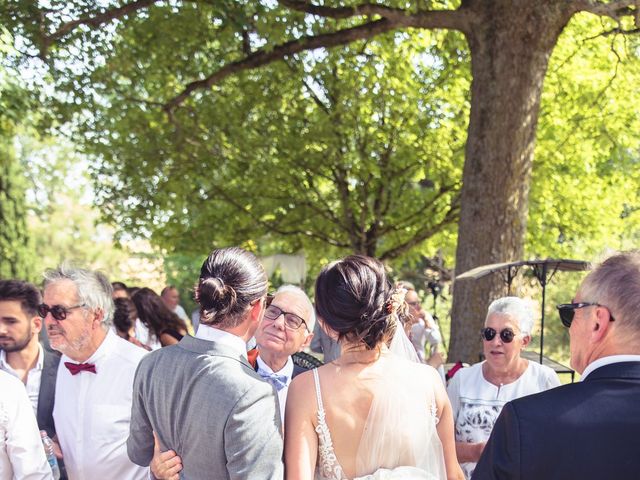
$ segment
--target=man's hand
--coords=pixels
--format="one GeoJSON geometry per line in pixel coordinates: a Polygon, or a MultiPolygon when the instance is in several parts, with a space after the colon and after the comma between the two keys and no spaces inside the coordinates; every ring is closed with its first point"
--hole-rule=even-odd
{"type": "Polygon", "coordinates": [[[179,473],[182,469],[181,458],[172,450],[161,452],[158,438],[154,431],[154,454],[150,466],[151,471],[154,477],[159,480],[179,480],[179,473]]]}
{"type": "Polygon", "coordinates": [[[52,439],[53,446],[55,457],[59,460],[63,458],[63,454],[60,447],[57,436],[56,434],[52,439]]]}

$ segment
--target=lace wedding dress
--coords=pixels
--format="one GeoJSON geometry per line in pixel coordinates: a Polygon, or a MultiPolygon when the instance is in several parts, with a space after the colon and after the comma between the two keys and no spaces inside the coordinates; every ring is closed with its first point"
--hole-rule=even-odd
{"type": "MultiPolygon", "coordinates": [[[[433,390],[423,382],[417,381],[410,376],[416,372],[414,368],[400,369],[390,378],[379,379],[374,387],[374,397],[360,442],[356,459],[356,477],[352,480],[439,480],[446,479],[446,473],[442,445],[436,431],[437,418],[433,390]]],[[[334,452],[331,434],[326,422],[318,372],[314,369],[315,386],[318,406],[316,430],[319,442],[318,463],[315,480],[348,480],[334,452]]],[[[410,366],[408,361],[400,360],[399,365],[410,366]]]]}

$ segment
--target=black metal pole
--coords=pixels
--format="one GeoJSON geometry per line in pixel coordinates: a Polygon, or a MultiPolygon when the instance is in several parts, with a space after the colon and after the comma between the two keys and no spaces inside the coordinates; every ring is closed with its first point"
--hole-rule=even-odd
{"type": "Polygon", "coordinates": [[[545,299],[547,275],[547,265],[545,261],[542,266],[542,274],[540,280],[542,287],[542,300],[541,323],[540,346],[540,364],[543,365],[543,355],[544,333],[545,305],[545,299]]]}

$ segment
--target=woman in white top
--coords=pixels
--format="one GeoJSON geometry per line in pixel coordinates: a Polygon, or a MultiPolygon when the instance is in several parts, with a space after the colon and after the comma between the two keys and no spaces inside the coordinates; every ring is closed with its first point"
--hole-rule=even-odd
{"type": "Polygon", "coordinates": [[[443,385],[437,373],[431,366],[420,364],[399,320],[399,316],[406,306],[403,292],[395,291],[386,277],[384,267],[379,261],[363,256],[350,256],[326,266],[317,278],[315,298],[318,318],[326,332],[341,343],[341,356],[332,362],[296,377],[290,386],[286,408],[285,462],[287,479],[303,480],[318,479],[326,480],[365,479],[462,479],[462,473],[456,459],[451,408],[443,385]],[[396,343],[412,354],[415,362],[396,354],[396,343]]]}
{"type": "Polygon", "coordinates": [[[504,297],[496,300],[489,306],[484,328],[481,333],[483,344],[484,361],[459,371],[450,382],[447,390],[452,406],[455,426],[456,452],[466,477],[470,478],[484,448],[496,420],[506,402],[524,396],[540,392],[561,385],[558,376],[552,369],[521,357],[521,353],[531,341],[531,332],[534,321],[534,313],[525,301],[517,297],[504,297]]]}

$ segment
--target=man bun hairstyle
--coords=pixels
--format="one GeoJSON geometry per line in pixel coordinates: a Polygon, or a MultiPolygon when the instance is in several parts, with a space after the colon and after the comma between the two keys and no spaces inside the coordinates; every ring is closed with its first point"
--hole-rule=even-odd
{"type": "Polygon", "coordinates": [[[201,308],[201,323],[226,328],[230,328],[240,324],[250,305],[267,294],[267,278],[264,270],[255,255],[239,247],[231,247],[214,250],[201,266],[200,278],[195,289],[196,300],[201,308]]]}
{"type": "Polygon", "coordinates": [[[350,342],[363,342],[368,350],[376,348],[384,341],[389,342],[397,327],[392,308],[392,300],[393,288],[386,275],[384,265],[376,259],[361,255],[352,255],[327,265],[321,272],[316,281],[315,297],[317,313],[326,324],[339,335],[339,340],[344,339],[350,342]]]}

